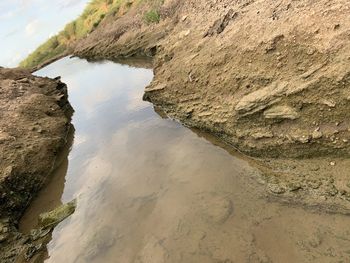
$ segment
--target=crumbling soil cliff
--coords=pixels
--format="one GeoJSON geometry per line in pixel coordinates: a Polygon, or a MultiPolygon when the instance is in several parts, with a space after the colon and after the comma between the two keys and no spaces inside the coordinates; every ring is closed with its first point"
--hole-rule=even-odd
{"type": "Polygon", "coordinates": [[[347,156],[350,152],[350,114],[348,110],[350,106],[350,19],[349,15],[350,3],[344,0],[330,1],[326,0],[316,1],[307,0],[297,1],[286,0],[278,1],[239,0],[235,1],[222,0],[212,1],[191,0],[187,1],[167,0],[160,9],[161,21],[156,24],[144,24],[143,13],[148,9],[135,8],[118,19],[106,18],[93,33],[76,44],[72,53],[81,57],[93,59],[111,59],[141,55],[154,56],[154,80],[146,90],[144,98],[159,106],[171,117],[179,120],[184,124],[211,132],[249,155],[268,157],[292,157],[347,156]]]}
{"type": "MultiPolygon", "coordinates": [[[[3,250],[8,242],[11,243],[18,235],[16,231],[16,223],[31,200],[45,183],[53,169],[57,166],[57,155],[66,143],[66,138],[70,125],[70,117],[72,113],[72,109],[68,101],[67,88],[59,79],[52,79],[32,76],[28,71],[17,69],[8,69],[0,68],[0,194],[0,254],[5,253],[11,257],[11,251],[3,250]]],[[[6,261],[6,256],[2,255],[2,260],[6,261]]]]}

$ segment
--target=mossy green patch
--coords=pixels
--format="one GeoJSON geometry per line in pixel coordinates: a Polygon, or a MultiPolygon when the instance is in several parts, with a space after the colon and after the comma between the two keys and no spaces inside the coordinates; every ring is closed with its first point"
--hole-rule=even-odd
{"type": "Polygon", "coordinates": [[[144,18],[145,22],[150,24],[151,23],[159,23],[160,19],[160,15],[158,11],[156,10],[151,10],[147,12],[146,12],[144,16],[144,18]]]}

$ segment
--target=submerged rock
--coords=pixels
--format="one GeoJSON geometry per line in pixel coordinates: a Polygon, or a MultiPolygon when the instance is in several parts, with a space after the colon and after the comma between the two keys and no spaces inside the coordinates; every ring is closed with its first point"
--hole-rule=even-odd
{"type": "Polygon", "coordinates": [[[28,262],[35,254],[44,249],[44,247],[42,243],[38,243],[40,244],[30,244],[27,249],[24,255],[25,258],[28,262]]]}
{"type": "Polygon", "coordinates": [[[42,228],[54,227],[55,226],[74,213],[76,208],[76,204],[77,204],[76,200],[74,200],[57,208],[49,212],[41,214],[39,217],[39,226],[42,228]]]}

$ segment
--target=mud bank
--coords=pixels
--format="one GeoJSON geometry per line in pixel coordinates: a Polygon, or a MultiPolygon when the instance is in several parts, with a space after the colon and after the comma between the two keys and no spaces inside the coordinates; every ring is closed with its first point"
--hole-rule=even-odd
{"type": "MultiPolygon", "coordinates": [[[[144,88],[152,79],[151,71],[123,66],[109,62],[94,64],[78,59],[66,58],[49,66],[37,74],[53,77],[59,74],[69,87],[70,102],[76,111],[72,120],[76,129],[74,144],[69,156],[69,168],[63,166],[64,180],[52,181],[28,211],[31,219],[36,219],[37,211],[47,211],[51,209],[41,208],[55,195],[59,202],[67,202],[77,197],[77,208],[74,214],[54,230],[47,252],[48,257],[44,262],[92,262],[97,263],[116,262],[266,262],[349,262],[349,231],[348,216],[323,213],[328,202],[340,200],[338,195],[326,197],[326,201],[317,198],[317,193],[335,193],[329,186],[333,185],[337,190],[341,186],[332,181],[329,174],[343,169],[343,164],[337,162],[335,166],[320,162],[309,164],[309,174],[300,174],[298,163],[283,161],[280,167],[266,161],[263,165],[276,170],[276,179],[288,172],[293,172],[293,180],[300,180],[300,185],[279,185],[278,181],[268,180],[267,188],[273,190],[268,198],[284,199],[288,195],[294,194],[301,200],[312,177],[326,177],[319,186],[315,183],[309,195],[322,202],[313,205],[320,213],[299,207],[293,207],[290,202],[284,206],[265,198],[265,184],[260,184],[262,172],[255,168],[252,159],[244,157],[206,133],[192,131],[169,119],[162,119],[152,110],[152,105],[141,100],[144,88]]],[[[45,242],[38,240],[30,251],[45,252],[45,242]]],[[[32,228],[30,223],[26,228],[20,227],[25,233],[32,228]]],[[[158,115],[165,116],[157,109],[158,115]]]]}
{"type": "Polygon", "coordinates": [[[136,7],[118,19],[106,18],[92,34],[76,43],[73,53],[77,56],[90,59],[114,59],[146,55],[154,57],[154,79],[145,91],[144,99],[153,103],[167,116],[178,120],[185,125],[209,132],[240,151],[254,157],[262,157],[256,163],[266,176],[262,181],[266,186],[269,198],[289,204],[300,204],[317,210],[348,214],[349,210],[350,191],[347,171],[350,163],[345,159],[350,154],[350,114],[348,110],[350,106],[349,35],[350,18],[347,14],[350,7],[350,3],[342,0],[334,1],[276,1],[178,1],[164,1],[160,10],[161,20],[158,24],[145,24],[142,18],[148,7],[136,7]]]}
{"type": "Polygon", "coordinates": [[[182,1],[165,1],[160,11],[161,21],[157,24],[146,25],[142,19],[147,7],[133,9],[118,19],[106,18],[92,34],[76,43],[73,53],[79,57],[112,59],[142,55],[154,56],[154,80],[146,90],[145,98],[160,107],[171,117],[179,120],[186,125],[211,132],[226,142],[236,147],[241,151],[253,156],[270,157],[304,157],[337,156],[349,155],[350,126],[348,109],[350,105],[349,38],[349,2],[341,0],[331,2],[324,0],[318,2],[306,0],[296,2],[285,0],[275,3],[275,1],[202,1],[196,0],[182,1]]]}
{"type": "Polygon", "coordinates": [[[14,255],[19,254],[13,244],[21,239],[21,235],[17,232],[17,222],[32,199],[48,180],[51,173],[58,164],[58,154],[66,144],[66,139],[70,126],[70,120],[72,109],[68,101],[67,88],[59,79],[52,79],[33,76],[27,71],[16,69],[8,69],[0,68],[0,193],[0,254],[1,262],[12,262],[14,255]]]}

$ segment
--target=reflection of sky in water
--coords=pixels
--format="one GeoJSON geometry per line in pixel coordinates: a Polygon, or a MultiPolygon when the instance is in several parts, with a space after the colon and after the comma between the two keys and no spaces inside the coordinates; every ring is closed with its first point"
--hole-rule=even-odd
{"type": "MultiPolygon", "coordinates": [[[[109,62],[101,63],[88,63],[82,60],[65,58],[36,73],[45,76],[55,77],[59,74],[68,86],[70,102],[75,110],[73,121],[76,130],[74,143],[69,158],[69,164],[62,200],[66,202],[78,196],[78,206],[76,212],[68,219],[60,224],[53,233],[53,239],[48,246],[50,257],[45,263],[62,262],[87,263],[134,262],[135,256],[140,255],[145,258],[155,256],[155,260],[144,260],[139,262],[162,262],[163,250],[152,243],[161,240],[172,242],[171,236],[182,236],[179,222],[183,222],[191,228],[191,234],[168,244],[168,248],[173,250],[175,256],[182,252],[176,247],[183,244],[182,251],[192,248],[190,244],[203,229],[208,232],[216,233],[200,209],[204,204],[227,198],[228,194],[238,200],[243,198],[235,195],[247,195],[251,182],[243,189],[240,174],[245,169],[250,169],[245,162],[233,157],[224,150],[213,145],[176,122],[161,118],[155,113],[151,104],[142,100],[144,88],[152,79],[152,70],[138,69],[109,62]]],[[[218,247],[226,247],[221,243],[225,238],[219,232],[215,236],[218,247]]],[[[244,213],[255,212],[256,207],[249,207],[243,202],[244,213]]],[[[233,236],[245,229],[240,225],[239,229],[230,232],[233,236]]],[[[236,204],[234,209],[239,210],[241,204],[236,204]]],[[[233,228],[229,224],[223,231],[233,228]]],[[[182,262],[174,260],[170,262],[182,262]]]]}
{"type": "MultiPolygon", "coordinates": [[[[38,75],[51,77],[62,76],[62,81],[67,84],[69,92],[69,99],[75,111],[73,118],[73,123],[76,130],[73,150],[70,156],[70,165],[68,174],[79,174],[78,180],[73,176],[67,176],[68,186],[74,189],[76,183],[80,180],[85,180],[83,174],[87,173],[91,174],[100,168],[99,174],[107,174],[109,164],[105,160],[98,158],[97,152],[101,149],[104,149],[111,143],[113,132],[124,128],[128,123],[144,121],[155,116],[151,104],[142,101],[142,96],[144,88],[151,80],[153,75],[151,70],[143,69],[131,69],[130,67],[108,62],[96,63],[91,63],[75,58],[71,59],[65,58],[35,73],[38,75]],[[70,179],[74,182],[72,185],[70,179]]],[[[69,187],[65,190],[65,195],[69,199],[74,195],[74,191],[69,191],[69,187]]]]}
{"type": "MultiPolygon", "coordinates": [[[[142,101],[143,89],[152,79],[152,70],[136,69],[112,63],[99,63],[93,64],[77,59],[72,59],[65,58],[36,73],[39,75],[53,77],[60,75],[68,87],[70,101],[75,110],[73,121],[76,130],[74,146],[70,155],[70,159],[63,199],[68,201],[75,196],[79,196],[78,209],[72,218],[68,220],[55,230],[50,247],[54,249],[49,262],[55,262],[61,260],[69,262],[85,250],[84,245],[74,243],[77,238],[83,243],[89,243],[92,239],[96,239],[95,232],[105,225],[110,225],[112,220],[124,205],[128,206],[139,198],[151,196],[159,190],[148,188],[152,175],[161,175],[160,169],[164,172],[171,172],[172,161],[186,152],[175,148],[183,144],[182,139],[184,130],[179,130],[180,125],[169,120],[163,120],[155,114],[151,104],[142,101]],[[114,194],[120,191],[124,191],[122,202],[115,202],[114,194]],[[135,180],[140,177],[140,185],[135,186],[135,180]],[[68,242],[73,242],[68,248],[65,244],[68,242]],[[166,147],[167,143],[176,147],[166,147]],[[90,233],[87,229],[93,229],[90,233]]],[[[110,231],[115,232],[118,228],[111,228],[110,231]]],[[[160,180],[153,185],[158,187],[160,180]]],[[[192,132],[185,130],[188,135],[192,132]]],[[[175,166],[179,167],[178,162],[175,166]]]]}
{"type": "MultiPolygon", "coordinates": [[[[70,224],[69,229],[74,229],[74,233],[66,230],[67,228],[57,229],[54,234],[54,240],[51,245],[59,252],[66,240],[74,240],[77,236],[89,243],[90,234],[84,235],[85,229],[91,227],[96,228],[99,218],[97,212],[103,208],[108,209],[105,197],[107,183],[115,183],[125,162],[132,160],[136,155],[130,156],[125,159],[120,157],[128,153],[124,147],[130,143],[129,131],[135,129],[142,129],[143,124],[152,119],[159,119],[153,111],[151,104],[141,101],[144,88],[151,80],[153,75],[151,70],[141,69],[136,69],[112,63],[88,63],[82,60],[65,58],[36,73],[42,76],[56,77],[61,74],[62,80],[68,87],[70,101],[75,110],[73,121],[76,130],[73,149],[69,157],[70,163],[66,179],[66,185],[63,198],[66,202],[74,197],[79,195],[79,210],[81,214],[77,211],[77,219],[70,224]]],[[[62,258],[62,254],[58,253],[58,260],[72,260],[73,255],[68,252],[69,258],[62,258]]],[[[55,262],[55,252],[51,259],[55,262]]]]}

